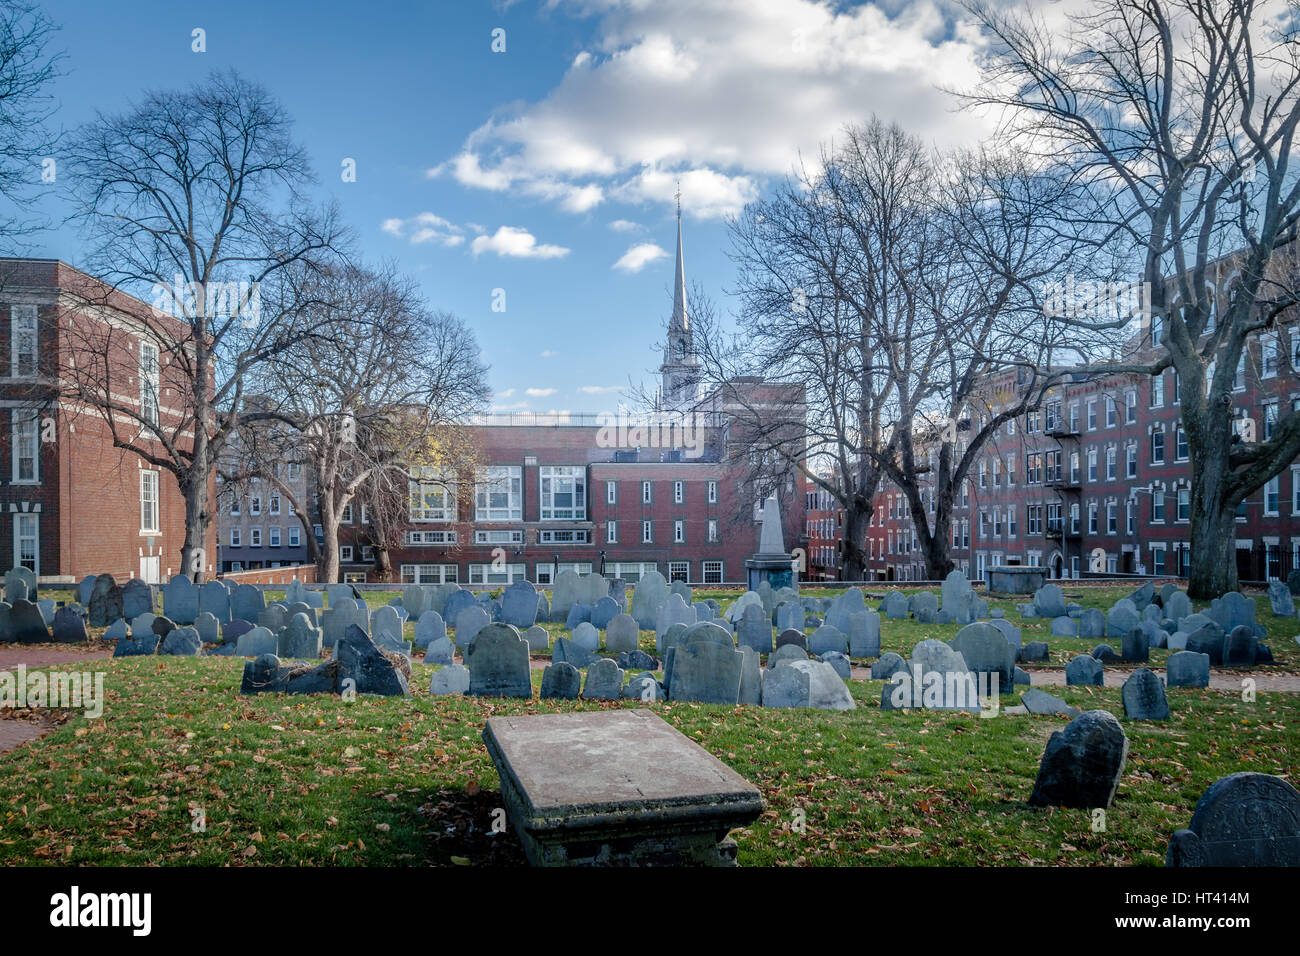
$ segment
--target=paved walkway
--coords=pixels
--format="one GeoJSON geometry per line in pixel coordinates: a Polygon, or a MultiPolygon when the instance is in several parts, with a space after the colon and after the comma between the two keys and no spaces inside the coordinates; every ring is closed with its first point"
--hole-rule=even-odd
{"type": "Polygon", "coordinates": [[[75,645],[32,645],[2,644],[0,648],[0,669],[11,669],[23,664],[30,668],[53,666],[63,664],[77,664],[85,661],[111,658],[112,653],[111,649],[98,649],[94,650],[82,649],[75,645]]]}
{"type": "Polygon", "coordinates": [[[53,727],[34,721],[10,719],[0,719],[0,753],[14,749],[22,744],[38,738],[52,731],[53,727]]]}

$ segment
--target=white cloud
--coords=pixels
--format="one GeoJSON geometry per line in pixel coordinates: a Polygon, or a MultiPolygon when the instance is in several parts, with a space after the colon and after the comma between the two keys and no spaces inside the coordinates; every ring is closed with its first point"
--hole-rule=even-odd
{"type": "Polygon", "coordinates": [[[530,397],[537,398],[548,397],[556,393],[556,388],[527,388],[524,393],[530,397]]]}
{"type": "Polygon", "coordinates": [[[519,410],[528,408],[528,401],[521,401],[514,403],[493,405],[490,410],[496,412],[503,412],[519,410]]]}
{"type": "Polygon", "coordinates": [[[800,154],[811,158],[848,122],[865,121],[873,112],[940,144],[968,143],[986,133],[988,120],[953,109],[954,104],[937,85],[963,86],[975,80],[982,42],[963,11],[936,0],[846,6],[832,0],[552,0],[552,6],[580,18],[595,17],[594,43],[575,57],[558,84],[539,100],[501,110],[468,137],[460,152],[438,167],[465,185],[538,197],[582,213],[605,201],[670,204],[680,176],[684,213],[700,219],[732,214],[755,196],[765,180],[787,173],[800,154]]]}
{"type": "Polygon", "coordinates": [[[545,259],[562,257],[568,254],[568,248],[550,244],[538,244],[535,237],[525,229],[509,226],[500,226],[492,236],[479,235],[470,243],[470,249],[476,256],[484,252],[494,252],[501,257],[535,258],[545,259]]]}
{"type": "Polygon", "coordinates": [[[653,242],[643,242],[631,246],[611,267],[629,273],[637,273],[649,263],[668,256],[667,251],[653,242]]]}
{"type": "Polygon", "coordinates": [[[460,246],[464,241],[463,229],[443,218],[431,212],[422,212],[408,219],[390,218],[384,220],[380,227],[383,232],[398,238],[407,238],[413,244],[422,244],[434,242],[447,247],[460,246]]]}
{"type": "Polygon", "coordinates": [[[496,399],[504,399],[512,397],[516,391],[514,388],[510,388],[496,394],[496,399]]]}
{"type": "Polygon", "coordinates": [[[548,350],[543,350],[540,354],[540,358],[550,358],[556,356],[558,353],[553,350],[546,349],[548,350]]]}
{"type": "Polygon", "coordinates": [[[609,228],[621,232],[635,232],[640,231],[643,227],[638,223],[625,219],[617,219],[609,222],[609,228]]]}
{"type": "Polygon", "coordinates": [[[619,386],[601,386],[587,385],[579,387],[578,391],[584,394],[589,394],[593,395],[615,393],[621,390],[619,386]]]}

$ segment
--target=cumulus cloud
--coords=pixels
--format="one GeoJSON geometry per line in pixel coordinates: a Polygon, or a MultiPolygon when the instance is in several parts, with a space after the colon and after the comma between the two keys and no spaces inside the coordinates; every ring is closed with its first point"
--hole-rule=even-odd
{"type": "Polygon", "coordinates": [[[865,120],[874,112],[940,144],[971,142],[987,131],[987,121],[971,113],[953,112],[953,102],[935,87],[973,82],[982,45],[961,11],[935,0],[847,7],[833,0],[552,0],[552,6],[579,18],[594,18],[595,43],[573,59],[557,86],[541,99],[497,112],[467,138],[460,151],[430,172],[472,187],[534,196],[582,213],[603,202],[670,204],[680,177],[683,212],[698,219],[731,215],[756,196],[764,180],[787,173],[800,155],[812,157],[845,123],[865,120]]]}
{"type": "Polygon", "coordinates": [[[620,391],[620,386],[604,386],[586,385],[579,387],[578,391],[584,394],[589,394],[593,395],[614,393],[620,391]]]}
{"type": "Polygon", "coordinates": [[[548,259],[562,257],[568,254],[569,248],[551,244],[539,244],[534,236],[525,229],[508,226],[500,226],[491,236],[479,235],[471,241],[470,250],[476,256],[484,252],[495,252],[498,256],[507,257],[548,259]]]}
{"type": "Polygon", "coordinates": [[[635,232],[640,231],[643,227],[638,223],[625,219],[614,219],[609,224],[609,228],[621,232],[635,232]]]}
{"type": "Polygon", "coordinates": [[[632,246],[613,264],[612,268],[629,273],[636,273],[652,262],[668,256],[667,251],[653,242],[642,242],[632,246]]]}
{"type": "Polygon", "coordinates": [[[454,247],[462,244],[465,240],[462,229],[449,221],[431,212],[426,211],[409,218],[389,218],[384,220],[380,227],[383,232],[398,238],[406,238],[413,244],[435,243],[448,247],[454,247]]]}
{"type": "Polygon", "coordinates": [[[537,398],[548,397],[556,393],[556,388],[527,388],[524,393],[530,397],[537,398]]]}
{"type": "Polygon", "coordinates": [[[541,358],[550,358],[555,356],[559,353],[553,350],[548,349],[543,351],[539,354],[541,358]]]}

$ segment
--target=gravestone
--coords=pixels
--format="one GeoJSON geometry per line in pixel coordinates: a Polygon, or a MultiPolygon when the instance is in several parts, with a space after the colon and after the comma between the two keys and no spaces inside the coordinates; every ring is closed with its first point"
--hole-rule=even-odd
{"type": "Polygon", "coordinates": [[[182,656],[197,656],[201,654],[202,643],[196,630],[191,626],[182,626],[171,629],[162,640],[158,650],[159,655],[182,656]]]}
{"type": "Polygon", "coordinates": [[[289,618],[288,606],[277,602],[269,605],[257,615],[255,621],[257,625],[266,627],[276,633],[285,626],[289,618]]]}
{"type": "Polygon", "coordinates": [[[610,623],[615,617],[621,614],[621,609],[617,601],[607,595],[598,599],[592,606],[590,617],[592,625],[601,630],[607,630],[610,623]]]}
{"type": "Polygon", "coordinates": [[[1021,629],[1016,627],[1004,618],[992,618],[989,622],[990,626],[995,627],[1001,631],[1014,651],[1019,651],[1022,640],[1022,633],[1021,629]]]}
{"type": "Polygon", "coordinates": [[[579,603],[575,603],[570,608],[565,623],[566,629],[573,631],[580,623],[590,623],[591,606],[579,603]]]}
{"type": "Polygon", "coordinates": [[[1016,656],[1002,632],[992,625],[982,622],[977,622],[962,627],[950,642],[953,649],[960,654],[968,670],[977,674],[996,675],[998,682],[998,690],[1002,693],[1010,693],[1014,686],[1014,673],[1016,656]]]}
{"type": "Polygon", "coordinates": [[[1300,595],[1300,567],[1289,573],[1287,579],[1287,585],[1293,596],[1300,595]]]}
{"type": "MultiPolygon", "coordinates": [[[[195,620],[194,626],[203,642],[215,644],[221,642],[220,631],[220,624],[214,616],[207,612],[201,612],[195,620]]],[[[149,614],[151,626],[154,615],[149,614]]]]}
{"type": "Polygon", "coordinates": [[[319,628],[313,626],[309,618],[301,613],[293,616],[277,637],[277,655],[281,658],[316,659],[320,658],[322,649],[322,636],[319,628]]]}
{"type": "Polygon", "coordinates": [[[1210,660],[1207,654],[1188,651],[1180,651],[1170,655],[1166,662],[1168,687],[1185,687],[1204,688],[1209,686],[1210,674],[1210,660]]]}
{"type": "Polygon", "coordinates": [[[586,650],[593,652],[599,651],[600,639],[600,633],[592,623],[584,621],[574,629],[571,638],[576,645],[586,650]]]}
{"type": "Polygon", "coordinates": [[[1254,601],[1247,598],[1238,591],[1227,593],[1211,602],[1211,608],[1205,613],[1218,623],[1225,633],[1229,633],[1238,626],[1247,626],[1254,630],[1256,605],[1254,601]]]}
{"type": "MultiPolygon", "coordinates": [[[[1195,630],[1188,633],[1185,646],[1186,650],[1199,653],[1204,653],[1208,655],[1212,666],[1221,666],[1223,659],[1223,652],[1226,635],[1216,621],[1206,619],[1204,625],[1195,630]]],[[[1199,615],[1193,615],[1187,620],[1196,619],[1199,615]]]]}
{"type": "Polygon", "coordinates": [[[544,652],[550,649],[550,636],[546,629],[540,625],[535,624],[524,632],[524,638],[531,652],[544,652]]]}
{"type": "Polygon", "coordinates": [[[841,653],[833,651],[820,655],[818,659],[824,663],[830,664],[840,678],[846,682],[851,679],[851,663],[848,657],[841,653]]]}
{"type": "Polygon", "coordinates": [[[936,622],[939,608],[939,598],[933,592],[923,591],[913,595],[910,602],[911,612],[916,621],[920,623],[931,624],[936,622]]]}
{"type": "Polygon", "coordinates": [[[395,607],[385,605],[372,612],[370,616],[370,634],[374,643],[382,649],[395,650],[409,653],[410,645],[404,640],[402,622],[395,607]]]}
{"type": "Polygon", "coordinates": [[[1033,594],[1033,604],[1037,616],[1044,618],[1056,618],[1066,615],[1066,607],[1063,593],[1058,585],[1046,584],[1033,594]]]}
{"type": "Polygon", "coordinates": [[[113,658],[133,656],[151,656],[157,653],[161,638],[152,632],[136,636],[127,635],[124,621],[120,619],[105,634],[106,639],[114,628],[121,627],[121,632],[117,637],[113,654],[113,658]]]}
{"type": "Polygon", "coordinates": [[[1258,640],[1251,627],[1243,624],[1233,628],[1224,640],[1222,647],[1222,665],[1226,667],[1250,667],[1256,664],[1258,652],[1258,640]]]}
{"type": "MultiPolygon", "coordinates": [[[[124,617],[122,595],[121,589],[117,585],[112,575],[102,574],[97,577],[88,606],[89,626],[96,627],[106,626],[118,619],[124,617]]],[[[193,614],[190,618],[186,623],[192,622],[193,614]]]]}
{"type": "Polygon", "coordinates": [[[466,655],[471,677],[469,694],[476,696],[518,697],[529,698],[532,694],[528,646],[516,629],[507,624],[489,623],[477,632],[466,655]]]}
{"type": "Polygon", "coordinates": [[[260,615],[266,608],[265,593],[259,588],[251,584],[242,583],[237,585],[230,599],[230,611],[231,617],[252,621],[257,621],[260,615]]]}
{"type": "Polygon", "coordinates": [[[810,655],[820,655],[832,651],[847,654],[849,649],[847,636],[831,625],[822,625],[808,637],[808,651],[810,655]]]}
{"type": "Polygon", "coordinates": [[[492,623],[488,614],[484,609],[476,605],[461,610],[454,622],[455,638],[456,645],[463,650],[472,644],[478,634],[492,623]]]}
{"type": "Polygon", "coordinates": [[[589,667],[581,694],[584,699],[592,700],[597,699],[616,700],[621,697],[624,678],[624,672],[613,659],[603,658],[589,667]]]}
{"type": "Polygon", "coordinates": [[[775,626],[778,631],[795,630],[802,632],[806,614],[802,606],[795,603],[787,602],[778,605],[775,614],[775,626]]]}
{"type": "Polygon", "coordinates": [[[733,648],[705,640],[677,646],[667,672],[671,675],[668,689],[671,700],[734,705],[738,703],[743,655],[733,648]]]}
{"type": "Polygon", "coordinates": [[[880,616],[875,610],[867,609],[850,615],[848,636],[849,654],[854,657],[873,657],[879,655],[881,647],[881,631],[880,616]]]}
{"type": "Polygon", "coordinates": [[[1128,595],[1128,599],[1132,602],[1139,613],[1145,609],[1153,600],[1155,595],[1153,582],[1146,582],[1128,595]]]}
{"type": "Polygon", "coordinates": [[[552,662],[566,661],[580,668],[586,667],[600,659],[598,655],[577,645],[571,639],[562,637],[557,639],[551,650],[552,662]]]}
{"type": "Polygon", "coordinates": [[[1106,637],[1107,622],[1106,617],[1099,609],[1089,608],[1083,611],[1078,623],[1078,637],[1089,640],[1096,640],[1106,637]]]}
{"type": "Polygon", "coordinates": [[[446,628],[444,620],[439,613],[431,609],[426,609],[420,616],[414,626],[414,646],[428,649],[432,642],[446,637],[446,628]]]}
{"type": "MultiPolygon", "coordinates": [[[[142,633],[153,630],[153,622],[159,618],[151,612],[145,612],[130,621],[130,629],[133,634],[142,633]]],[[[164,630],[156,632],[163,636],[172,628],[169,626],[164,630]]],[[[200,631],[200,637],[204,633],[200,631]]]]}
{"type": "MultiPolygon", "coordinates": [[[[222,643],[234,645],[241,635],[253,629],[255,625],[250,622],[237,619],[225,624],[221,625],[222,643]]],[[[156,618],[155,623],[155,633],[160,620],[166,623],[169,630],[171,625],[167,618],[156,618]]],[[[275,629],[267,627],[274,633],[275,629]]]]}
{"type": "Polygon", "coordinates": [[[437,669],[432,675],[429,690],[430,696],[464,695],[468,693],[470,685],[470,673],[464,666],[453,664],[448,664],[437,669]]]}
{"type": "Polygon", "coordinates": [[[85,619],[78,605],[66,605],[56,609],[53,622],[53,641],[57,643],[84,643],[88,638],[85,619]]]}
{"type": "Polygon", "coordinates": [[[406,696],[409,692],[408,672],[397,664],[406,660],[399,654],[388,655],[372,641],[367,632],[355,624],[350,624],[336,645],[333,660],[337,661],[336,686],[340,692],[353,691],[357,694],[373,694],[385,696],[406,696]]]}
{"type": "Polygon", "coordinates": [[[806,660],[791,662],[777,669],[795,669],[808,675],[808,701],[804,706],[816,709],[841,711],[856,709],[856,704],[843,681],[830,664],[820,661],[806,660]]]}
{"type": "MultiPolygon", "coordinates": [[[[825,618],[825,623],[847,634],[850,626],[850,615],[866,610],[866,605],[861,588],[854,587],[846,590],[834,598],[825,618]]],[[[792,627],[802,630],[804,626],[802,614],[796,622],[785,626],[792,627]]]]}
{"type": "Polygon", "coordinates": [[[640,674],[633,677],[624,688],[622,694],[625,699],[634,699],[646,703],[667,699],[662,685],[650,674],[640,674]]]}
{"type": "Polygon", "coordinates": [[[1110,806],[1120,781],[1128,752],[1129,743],[1119,722],[1112,714],[1102,710],[1093,710],[1076,717],[1063,729],[1052,734],[1044,751],[1033,790],[1028,801],[1031,806],[1058,806],[1081,809],[1106,808],[1110,806]]]}
{"type": "Polygon", "coordinates": [[[446,635],[434,639],[427,645],[424,660],[426,664],[441,665],[449,665],[454,663],[454,644],[446,635]]]}
{"type": "Polygon", "coordinates": [[[638,646],[640,633],[637,621],[628,614],[620,613],[610,619],[605,630],[605,643],[608,650],[614,652],[635,650],[638,646]]]}
{"type": "Polygon", "coordinates": [[[789,644],[777,648],[775,652],[768,657],[767,664],[769,671],[784,661],[804,660],[808,659],[808,654],[803,648],[797,645],[789,644]]]}
{"type": "Polygon", "coordinates": [[[550,620],[556,622],[567,622],[570,612],[575,604],[580,603],[582,590],[580,574],[571,569],[560,570],[556,576],[552,588],[550,610],[550,620]]]}
{"type": "MultiPolygon", "coordinates": [[[[199,589],[189,578],[182,575],[176,575],[163,588],[163,611],[169,619],[178,624],[193,623],[199,612],[199,589]]],[[[99,587],[98,578],[95,587],[99,587]]]]}
{"type": "Polygon", "coordinates": [[[445,621],[451,623],[453,627],[459,614],[467,609],[478,608],[478,603],[471,591],[458,587],[447,597],[443,608],[441,612],[445,621]]]}
{"type": "Polygon", "coordinates": [[[759,705],[761,701],[761,675],[762,671],[758,652],[751,647],[743,646],[737,649],[742,655],[740,688],[738,702],[743,705],[759,705]]]}
{"type": "Polygon", "coordinates": [[[359,596],[351,584],[341,583],[326,584],[325,591],[329,607],[335,607],[338,602],[345,599],[350,600],[359,600],[359,596]]]}
{"type": "Polygon", "coordinates": [[[1122,700],[1126,718],[1133,720],[1168,720],[1170,715],[1163,682],[1150,668],[1142,667],[1134,671],[1122,685],[1122,700]]]}
{"type": "Polygon", "coordinates": [[[886,618],[891,620],[904,619],[908,616],[908,598],[899,590],[890,590],[885,596],[881,603],[880,611],[886,618]]]}
{"type": "Polygon", "coordinates": [[[429,596],[421,585],[412,584],[404,588],[401,595],[402,605],[406,610],[413,621],[418,621],[427,608],[429,596]]]}
{"type": "Polygon", "coordinates": [[[887,652],[871,665],[871,679],[888,681],[896,671],[906,669],[906,663],[900,655],[894,652],[887,652]]]}
{"type": "Polygon", "coordinates": [[[1150,658],[1149,636],[1140,628],[1134,628],[1125,635],[1122,642],[1120,654],[1124,661],[1129,662],[1146,663],[1150,658]]]}
{"type": "Polygon", "coordinates": [[[671,626],[679,623],[689,626],[697,623],[697,617],[694,611],[682,598],[679,594],[670,594],[660,609],[654,627],[656,634],[656,645],[659,650],[665,650],[664,637],[671,626]]]}
{"type": "Polygon", "coordinates": [[[547,666],[543,672],[540,695],[541,699],[559,699],[576,700],[580,696],[582,679],[581,671],[568,662],[557,662],[547,666]]]}
{"type": "Polygon", "coordinates": [[[305,602],[305,596],[307,590],[303,582],[295,576],[286,587],[285,594],[286,603],[305,602]]]}
{"type": "Polygon", "coordinates": [[[1077,655],[1066,665],[1065,676],[1067,686],[1104,686],[1104,669],[1102,663],[1092,655],[1077,655]]]}
{"type": "Polygon", "coordinates": [[[781,647],[788,645],[792,645],[797,647],[806,652],[807,648],[807,636],[803,631],[791,629],[782,631],[776,638],[775,647],[778,651],[781,647]]]}
{"type": "Polygon", "coordinates": [[[138,578],[133,578],[122,587],[123,617],[130,620],[142,613],[153,611],[153,591],[149,584],[138,578]]]}
{"type": "Polygon", "coordinates": [[[659,669],[660,663],[656,658],[638,649],[620,653],[618,659],[619,666],[626,671],[639,671],[644,670],[653,671],[659,669]]]}
{"type": "Polygon", "coordinates": [[[1238,772],[1215,780],[1198,801],[1188,827],[1173,833],[1166,856],[1166,865],[1170,867],[1300,867],[1300,792],[1280,777],[1255,772],[1238,772]]]}
{"type": "Polygon", "coordinates": [[[219,621],[224,622],[232,619],[230,604],[230,593],[223,582],[211,579],[199,587],[199,608],[200,612],[206,611],[213,614],[219,621]]]}
{"type": "Polygon", "coordinates": [[[94,586],[96,575],[88,574],[77,584],[77,602],[84,606],[88,605],[94,586]]]}
{"type": "Polygon", "coordinates": [[[276,654],[279,643],[275,635],[266,628],[256,627],[238,636],[235,655],[243,657],[256,657],[266,654],[276,654]]]}
{"type": "Polygon", "coordinates": [[[348,627],[355,626],[368,635],[370,617],[368,607],[355,599],[340,597],[336,605],[332,604],[331,608],[325,612],[321,619],[322,639],[324,647],[333,647],[346,635],[348,627]]]}
{"type": "Polygon", "coordinates": [[[1060,616],[1052,619],[1050,627],[1051,636],[1058,637],[1067,637],[1071,638],[1076,636],[1077,625],[1075,620],[1067,616],[1060,616]]]}
{"type": "Polygon", "coordinates": [[[24,644],[47,643],[51,639],[49,630],[39,608],[34,602],[24,599],[18,599],[11,603],[9,615],[9,627],[10,639],[15,642],[24,644]]]}
{"type": "Polygon", "coordinates": [[[1030,714],[1043,715],[1061,714],[1072,719],[1078,716],[1083,712],[1062,699],[1046,693],[1040,689],[1032,688],[1021,695],[1021,703],[1030,714]]]}
{"type": "Polygon", "coordinates": [[[1122,599],[1112,607],[1107,616],[1107,637],[1121,639],[1140,623],[1139,613],[1128,599],[1122,599]]]}
{"type": "Polygon", "coordinates": [[[655,631],[659,620],[659,611],[668,601],[668,583],[658,571],[647,571],[632,591],[632,608],[629,612],[643,631],[655,631]]]}
{"type": "Polygon", "coordinates": [[[1050,658],[1050,649],[1048,643],[1035,641],[1025,644],[1015,655],[1017,660],[1021,662],[1046,663],[1050,658]]]}
{"type": "Polygon", "coordinates": [[[956,569],[947,575],[941,587],[941,610],[946,613],[946,621],[960,626],[971,623],[974,597],[974,593],[970,583],[963,571],[956,569]]]}
{"type": "Polygon", "coordinates": [[[788,663],[775,668],[770,668],[763,673],[761,702],[763,707],[780,708],[796,708],[807,707],[810,697],[810,675],[788,663]]]}
{"type": "Polygon", "coordinates": [[[35,603],[37,599],[37,580],[35,575],[30,569],[21,566],[10,569],[5,575],[5,602],[12,604],[17,600],[29,600],[35,603]]]}
{"type": "Polygon", "coordinates": [[[1103,643],[1093,648],[1090,655],[1103,664],[1118,664],[1123,663],[1123,658],[1108,644],[1103,643]]]}
{"type": "Polygon", "coordinates": [[[737,632],[740,645],[750,647],[762,655],[770,654],[773,650],[772,628],[769,617],[761,607],[751,605],[744,610],[737,632]]]}
{"type": "Polygon", "coordinates": [[[1175,590],[1165,599],[1163,609],[1165,617],[1173,622],[1176,628],[1180,628],[1181,622],[1186,618],[1192,615],[1193,611],[1192,602],[1185,592],[1175,590]]]}

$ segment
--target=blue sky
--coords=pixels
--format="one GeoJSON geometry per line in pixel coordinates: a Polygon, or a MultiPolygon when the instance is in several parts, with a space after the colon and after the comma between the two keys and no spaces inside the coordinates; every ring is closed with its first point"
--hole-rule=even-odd
{"type": "MultiPolygon", "coordinates": [[[[54,43],[68,54],[54,92],[64,128],[125,107],[145,89],[184,86],[216,69],[234,68],[263,84],[284,103],[314,164],[321,194],[336,197],[368,260],[392,259],[419,281],[430,304],[461,314],[477,331],[499,410],[595,412],[614,408],[629,383],[649,378],[671,302],[675,183],[682,182],[688,280],[699,280],[727,313],[734,275],[724,221],[844,124],[878,112],[941,144],[970,138],[980,131],[976,118],[955,113],[933,84],[970,78],[976,43],[932,2],[878,6],[798,0],[563,0],[496,2],[174,2],[44,1],[44,9],[62,28],[54,43]],[[344,184],[339,174],[344,158],[356,159],[357,182],[344,184]],[[491,311],[493,289],[506,290],[506,312],[491,311]],[[206,53],[191,51],[194,28],[206,31],[206,53]],[[504,30],[505,52],[492,52],[496,29],[504,30]]],[[[35,238],[32,253],[79,262],[78,237],[62,229],[35,238]]]]}

